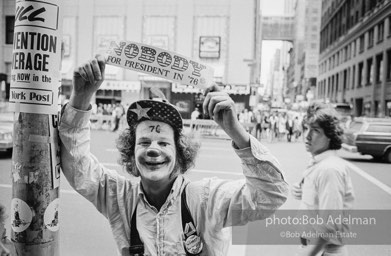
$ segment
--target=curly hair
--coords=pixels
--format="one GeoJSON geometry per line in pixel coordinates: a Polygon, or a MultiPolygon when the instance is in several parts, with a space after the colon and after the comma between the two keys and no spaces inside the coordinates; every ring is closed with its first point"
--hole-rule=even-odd
{"type": "Polygon", "coordinates": [[[325,134],[330,140],[329,149],[333,150],[337,150],[341,148],[342,142],[343,129],[340,123],[340,116],[332,106],[324,104],[318,103],[311,103],[307,110],[307,114],[305,120],[308,125],[316,123],[323,129],[325,134]]]}
{"type": "MultiPolygon", "coordinates": [[[[186,135],[174,128],[174,138],[176,149],[176,162],[174,168],[174,170],[171,175],[174,175],[178,173],[184,173],[194,166],[197,154],[200,147],[200,143],[196,141],[194,137],[190,135],[186,135]]],[[[119,164],[123,165],[128,173],[136,177],[141,176],[136,166],[135,157],[136,129],[139,123],[137,123],[132,125],[121,133],[116,142],[116,145],[120,153],[119,164]]]]}

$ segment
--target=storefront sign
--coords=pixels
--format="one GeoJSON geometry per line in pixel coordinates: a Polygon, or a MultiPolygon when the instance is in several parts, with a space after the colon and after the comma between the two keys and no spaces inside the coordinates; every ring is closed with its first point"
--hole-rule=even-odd
{"type": "Polygon", "coordinates": [[[199,57],[202,58],[220,58],[220,44],[221,38],[218,36],[200,36],[199,47],[199,57]]]}
{"type": "Polygon", "coordinates": [[[176,53],[167,51],[153,46],[132,42],[128,42],[122,41],[118,42],[112,41],[108,51],[107,64],[117,66],[128,69],[160,77],[183,84],[195,86],[204,89],[211,85],[213,81],[214,72],[212,68],[183,56],[176,53]]]}
{"type": "Polygon", "coordinates": [[[10,102],[10,106],[16,112],[36,113],[45,114],[57,114],[59,109],[58,102],[58,95],[61,79],[60,71],[61,53],[61,34],[59,6],[60,1],[27,1],[16,1],[15,28],[14,32],[13,53],[13,58],[11,75],[10,102]]]}
{"type": "Polygon", "coordinates": [[[141,85],[139,81],[121,81],[115,80],[111,81],[109,80],[104,80],[99,88],[101,90],[116,90],[135,91],[140,91],[141,85]]]}

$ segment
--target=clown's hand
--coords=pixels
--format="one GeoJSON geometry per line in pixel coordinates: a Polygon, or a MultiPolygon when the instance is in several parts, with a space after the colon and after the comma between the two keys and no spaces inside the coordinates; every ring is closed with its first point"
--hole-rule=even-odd
{"type": "Polygon", "coordinates": [[[203,104],[203,110],[204,114],[208,116],[214,120],[231,138],[234,142],[239,148],[244,148],[249,146],[249,134],[245,130],[238,120],[234,101],[231,98],[227,93],[221,91],[217,85],[214,85],[208,88],[207,88],[205,93],[206,97],[203,104]]]}
{"type": "Polygon", "coordinates": [[[94,93],[98,90],[104,79],[105,61],[104,57],[101,55],[97,55],[96,57],[90,60],[76,68],[74,72],[73,79],[73,89],[70,100],[69,104],[73,107],[82,110],[87,110],[90,104],[90,101],[94,93]]]}

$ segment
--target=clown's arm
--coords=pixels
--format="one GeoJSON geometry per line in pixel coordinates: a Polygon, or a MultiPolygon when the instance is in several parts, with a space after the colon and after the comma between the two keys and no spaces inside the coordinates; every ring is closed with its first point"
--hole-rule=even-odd
{"type": "Polygon", "coordinates": [[[94,93],[98,90],[104,79],[105,61],[104,56],[98,56],[75,69],[74,73],[73,84],[73,89],[69,103],[64,106],[62,112],[60,120],[59,131],[61,151],[61,168],[64,175],[72,187],[79,193],[95,205],[100,212],[107,216],[116,210],[109,203],[118,192],[117,190],[123,188],[123,178],[114,171],[107,168],[100,163],[95,156],[90,153],[90,123],[91,107],[90,102],[94,93]]]}
{"type": "Polygon", "coordinates": [[[242,127],[237,118],[235,104],[228,94],[220,91],[215,86],[207,90],[206,98],[203,105],[204,111],[231,137],[233,148],[240,159],[242,164],[243,179],[239,180],[206,179],[203,181],[193,183],[189,188],[190,192],[194,194],[201,194],[192,203],[201,206],[196,208],[200,209],[210,217],[210,225],[214,226],[217,230],[228,226],[243,225],[251,221],[263,219],[269,216],[279,208],[286,201],[288,192],[288,184],[286,183],[282,169],[276,158],[272,155],[268,149],[252,136],[242,127]]]}

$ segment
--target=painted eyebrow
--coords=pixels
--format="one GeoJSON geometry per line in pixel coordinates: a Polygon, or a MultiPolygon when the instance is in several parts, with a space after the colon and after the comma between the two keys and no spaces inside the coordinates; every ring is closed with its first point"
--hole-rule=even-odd
{"type": "MultiPolygon", "coordinates": [[[[157,140],[159,141],[168,142],[172,142],[173,144],[173,140],[171,140],[167,138],[162,136],[163,137],[158,137],[157,140]]],[[[149,137],[141,137],[136,140],[138,141],[149,141],[152,139],[149,137]]]]}
{"type": "Polygon", "coordinates": [[[150,138],[148,137],[141,137],[136,140],[150,140],[150,138]]]}

